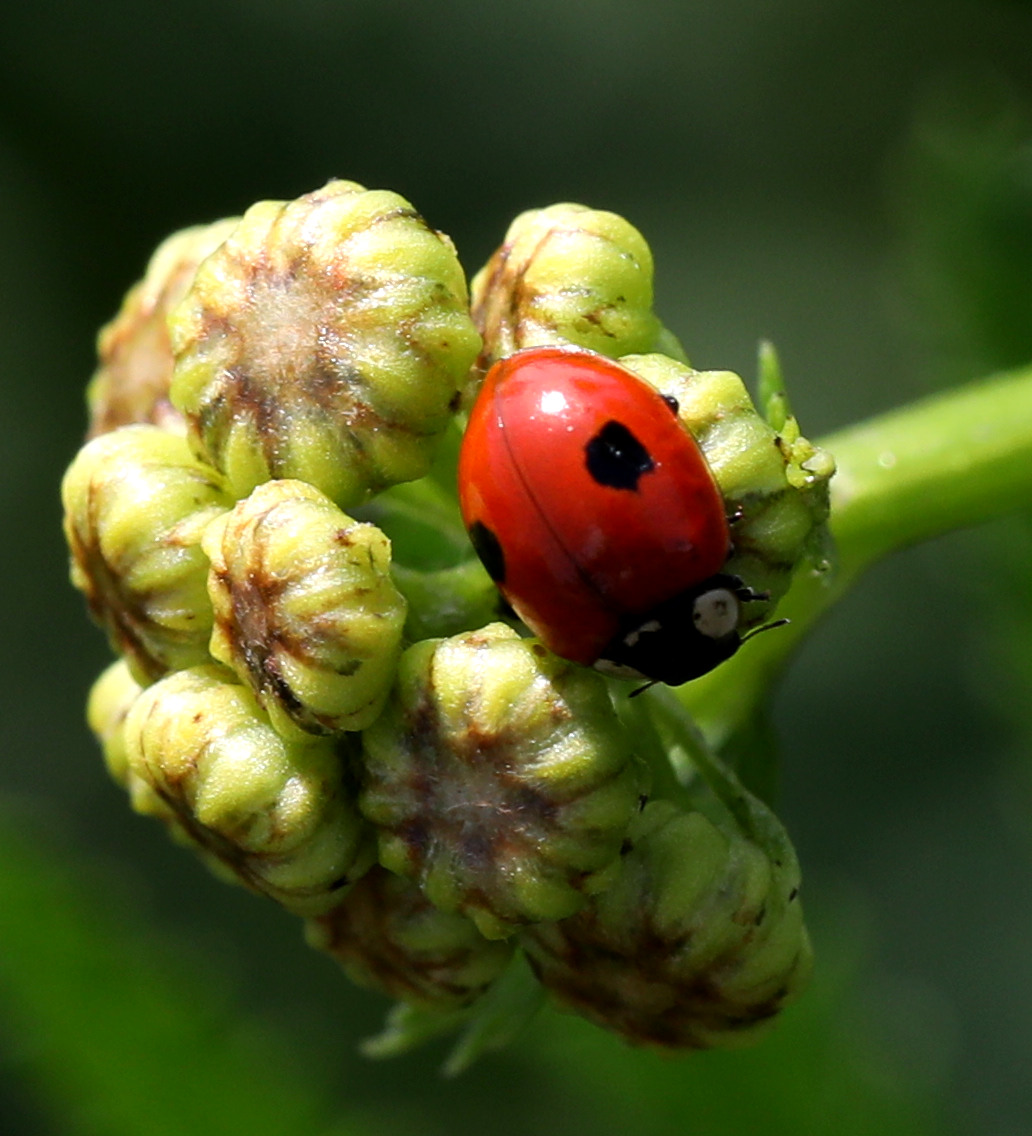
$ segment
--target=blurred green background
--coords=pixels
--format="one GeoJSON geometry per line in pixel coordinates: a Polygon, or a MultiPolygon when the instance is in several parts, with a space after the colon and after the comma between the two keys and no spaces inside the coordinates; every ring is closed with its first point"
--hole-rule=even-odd
{"type": "Polygon", "coordinates": [[[824,0],[530,0],[517,4],[388,0],[180,0],[164,5],[42,0],[5,12],[0,33],[0,443],[2,455],[4,643],[0,813],[0,1130],[5,1136],[164,1133],[614,1133],[1022,1134],[1032,1132],[1032,710],[1032,598],[1028,518],[1009,518],[902,553],[878,567],[812,637],[780,691],[776,715],[785,753],[781,813],[799,846],[820,966],[814,991],[758,1050],[666,1060],[633,1051],[560,1014],[543,1015],[523,1042],[454,1082],[439,1079],[440,1048],[379,1065],[358,1058],[355,1043],[380,1025],[384,1001],[350,988],[331,963],[304,948],[297,923],[267,903],[216,882],[151,823],[129,814],[82,722],[85,692],[109,656],[67,581],[56,486],[84,430],[83,386],[93,367],[93,339],[164,234],[183,225],[239,212],[255,199],[296,197],[336,175],[399,191],[456,241],[467,270],[480,266],[517,210],[569,199],[625,213],[656,252],[658,308],[698,365],[753,373],[757,339],[776,341],[804,429],[816,436],[949,383],[1032,360],[1032,149],[1026,107],[1032,81],[1032,6],[1020,2],[824,0]]]}

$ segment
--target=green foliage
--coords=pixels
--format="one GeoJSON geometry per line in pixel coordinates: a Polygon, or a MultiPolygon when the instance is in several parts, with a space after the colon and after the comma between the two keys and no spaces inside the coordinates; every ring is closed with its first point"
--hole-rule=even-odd
{"type": "Polygon", "coordinates": [[[330,1088],[313,1078],[268,1025],[246,1015],[200,969],[187,951],[171,953],[116,878],[72,860],[67,849],[38,838],[47,825],[37,824],[30,833],[6,803],[0,813],[0,985],[4,1048],[16,1054],[15,1068],[54,1131],[84,1136],[132,1136],[144,1131],[159,1136],[219,1136],[249,1132],[272,1136],[314,1136],[334,1130],[345,1136],[375,1131],[354,1117],[345,1128],[333,1129],[330,1088]]]}

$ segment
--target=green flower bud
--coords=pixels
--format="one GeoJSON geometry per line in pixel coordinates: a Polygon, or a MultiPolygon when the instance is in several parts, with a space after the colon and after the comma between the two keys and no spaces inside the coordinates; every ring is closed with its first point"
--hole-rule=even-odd
{"type": "Polygon", "coordinates": [[[87,716],[90,727],[101,744],[108,770],[118,785],[127,791],[132,809],[139,814],[153,817],[162,821],[174,842],[194,849],[214,873],[225,882],[239,882],[238,878],[226,865],[207,850],[196,843],[190,832],[180,821],[172,807],[144,780],[130,768],[125,739],[125,724],[128,713],[142,689],[134,680],[125,660],[118,660],[104,671],[94,685],[89,698],[87,716]]]}
{"type": "Polygon", "coordinates": [[[136,776],[129,767],[124,735],[125,718],[142,689],[134,679],[125,660],[121,658],[106,668],[94,684],[87,703],[87,722],[101,746],[107,768],[113,780],[129,793],[131,804],[135,811],[168,819],[171,815],[170,811],[148,785],[136,776]]]}
{"type": "Polygon", "coordinates": [[[407,605],[390,577],[390,542],[376,526],[351,520],[316,488],[298,480],[268,481],[208,527],[201,545],[211,562],[208,588],[216,616],[210,652],[250,687],[277,729],[288,737],[304,731],[317,734],[364,729],[377,717],[389,693],[399,656],[407,605]]]}
{"type": "Polygon", "coordinates": [[[496,624],[448,639],[420,642],[403,654],[395,694],[384,713],[364,735],[366,778],[360,806],[379,831],[380,861],[388,869],[418,882],[436,907],[468,916],[486,938],[501,938],[523,923],[562,918],[583,905],[586,895],[605,885],[639,800],[639,773],[600,676],[555,657],[535,640],[523,640],[506,625],[496,624]]]}
{"type": "Polygon", "coordinates": [[[388,191],[368,191],[352,182],[336,181],[291,203],[262,202],[252,207],[222,246],[202,265],[186,298],[171,314],[169,325],[176,360],[171,401],[186,416],[190,440],[199,454],[226,474],[235,495],[241,497],[269,478],[296,478],[312,483],[345,508],[381,489],[425,475],[480,343],[468,314],[465,279],[449,240],[428,227],[405,199],[388,191]]]}
{"type": "Polygon", "coordinates": [[[132,425],[99,436],[84,446],[67,471],[62,486],[65,534],[72,554],[72,583],[84,592],[93,618],[106,630],[115,650],[126,655],[135,680],[145,685],[166,672],[206,661],[213,616],[206,589],[207,565],[199,540],[207,524],[231,505],[216,472],[194,459],[184,438],[151,425],[132,425]]]}
{"type": "Polygon", "coordinates": [[[538,925],[523,932],[520,940],[538,977],[562,1004],[633,1042],[663,1048],[731,1047],[748,1043],[764,1032],[775,1015],[803,991],[812,968],[812,954],[798,899],[799,873],[794,856],[775,861],[731,824],[716,823],[700,811],[682,812],[666,801],[649,804],[632,831],[617,880],[576,915],[559,923],[538,925]]]}
{"type": "Polygon", "coordinates": [[[486,940],[466,917],[445,913],[434,907],[416,885],[377,866],[368,872],[330,913],[307,922],[306,937],[310,945],[335,957],[352,980],[363,986],[377,989],[400,1001],[444,1009],[458,1008],[475,1001],[500,974],[512,956],[510,943],[486,940]]]}
{"type": "Polygon", "coordinates": [[[629,353],[663,350],[680,355],[680,348],[653,313],[653,261],[649,246],[639,232],[619,215],[566,203],[522,213],[511,224],[503,243],[471,283],[473,317],[485,343],[478,363],[484,372],[497,360],[526,347],[571,344],[616,358],[629,353]]]}
{"type": "Polygon", "coordinates": [[[234,872],[241,881],[300,915],[319,915],[340,901],[348,886],[371,865],[372,843],[354,805],[345,750],[329,739],[300,744],[283,739],[273,728],[247,689],[225,680],[226,671],[211,665],[176,672],[143,691],[127,714],[124,737],[129,769],[158,795],[197,845],[234,872]]]}
{"type": "Polygon", "coordinates": [[[99,332],[97,347],[100,364],[86,392],[90,415],[90,438],[130,423],[150,423],[185,433],[185,421],[168,399],[174,361],[166,323],[168,312],[185,296],[200,262],[219,246],[236,224],[236,219],[227,219],[204,226],[192,227],[173,234],[160,245],[149,262],[144,278],[128,292],[116,317],[99,332]]]}
{"type": "Polygon", "coordinates": [[[178,844],[194,848],[212,871],[225,882],[239,882],[224,864],[195,842],[190,833],[180,822],[174,810],[150,785],[136,774],[130,766],[125,740],[125,723],[128,713],[142,689],[134,680],[125,660],[118,660],[106,669],[94,684],[89,697],[87,713],[88,724],[101,745],[109,773],[118,785],[127,791],[131,808],[139,814],[156,818],[163,823],[172,839],[178,844]]]}
{"type": "Polygon", "coordinates": [[[110,665],[93,684],[87,703],[87,722],[102,748],[106,765],[113,780],[122,787],[126,787],[129,773],[123,735],[124,719],[141,689],[132,676],[125,661],[120,659],[110,665]]]}
{"type": "Polygon", "coordinates": [[[625,356],[620,363],[678,402],[680,420],[698,442],[724,498],[728,515],[732,520],[733,553],[724,570],[760,593],[769,593],[772,604],[749,604],[749,624],[762,623],[772,605],[787,591],[795,567],[816,545],[828,515],[828,483],[835,470],[833,457],[800,436],[794,418],[785,434],[779,434],[757,413],[745,385],[737,375],[724,371],[699,372],[662,355],[625,356]]]}

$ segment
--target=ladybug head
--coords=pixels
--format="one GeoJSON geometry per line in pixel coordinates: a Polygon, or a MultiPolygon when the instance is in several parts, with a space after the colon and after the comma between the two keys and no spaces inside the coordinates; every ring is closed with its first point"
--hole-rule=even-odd
{"type": "Polygon", "coordinates": [[[627,618],[594,665],[606,673],[676,686],[707,673],[736,652],[744,638],[739,629],[742,619],[742,602],[765,598],[745,586],[736,576],[716,575],[643,613],[627,618]]]}

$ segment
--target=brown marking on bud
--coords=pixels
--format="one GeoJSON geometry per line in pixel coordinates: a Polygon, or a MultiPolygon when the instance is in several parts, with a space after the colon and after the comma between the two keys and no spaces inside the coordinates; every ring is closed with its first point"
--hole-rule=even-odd
{"type": "MultiPolygon", "coordinates": [[[[704,969],[682,972],[682,957],[691,954],[691,936],[665,940],[648,921],[634,927],[618,948],[587,908],[559,924],[524,933],[533,939],[533,950],[527,956],[535,975],[574,1009],[632,1041],[664,1048],[709,1048],[714,1035],[727,1030],[744,1030],[776,1016],[792,992],[784,984],[773,995],[746,1005],[724,995],[721,984],[731,979],[746,957],[752,937],[749,933],[727,950],[707,962],[704,969]]],[[[792,974],[800,964],[804,953],[801,948],[788,971],[792,974]]]]}
{"type": "MultiPolygon", "coordinates": [[[[195,816],[189,803],[183,796],[170,791],[170,787],[180,786],[185,778],[169,781],[169,787],[155,785],[155,792],[172,814],[176,823],[195,845],[230,869],[244,886],[259,894],[268,895],[275,890],[270,888],[264,869],[264,865],[274,865],[284,857],[282,852],[256,852],[245,849],[230,836],[216,831],[200,823],[195,816]]],[[[350,886],[355,876],[349,873],[345,873],[328,884],[316,883],[306,886],[292,886],[288,893],[276,892],[294,903],[335,894],[350,886]]],[[[281,834],[274,826],[269,834],[274,841],[281,834]]]]}
{"type": "MultiPolygon", "coordinates": [[[[404,842],[414,878],[421,879],[440,849],[451,849],[470,876],[483,876],[487,881],[482,887],[470,882],[463,893],[463,907],[477,907],[497,913],[502,919],[520,921],[510,912],[499,910],[499,897],[492,892],[492,880],[506,877],[507,865],[531,862],[542,856],[550,832],[560,828],[562,810],[624,774],[619,768],[575,793],[567,791],[558,802],[546,790],[527,783],[525,768],[527,740],[519,727],[490,729],[478,724],[472,711],[460,731],[444,723],[433,695],[432,678],[422,699],[406,715],[405,734],[408,744],[409,772],[403,783],[403,794],[414,810],[391,831],[404,842]]],[[[553,724],[572,720],[570,708],[559,699],[547,709],[553,724]]],[[[568,871],[567,882],[576,889],[586,885],[593,873],[568,871]]],[[[487,647],[493,640],[473,633],[463,637],[470,647],[487,647]]]]}
{"type": "MultiPolygon", "coordinates": [[[[363,621],[383,623],[385,638],[395,622],[400,635],[400,616],[395,608],[380,609],[385,576],[375,548],[367,543],[371,527],[358,521],[326,529],[325,555],[346,549],[361,549],[361,555],[349,555],[349,573],[368,567],[370,583],[348,585],[345,607],[340,597],[328,601],[325,610],[305,610],[301,621],[292,614],[293,595],[305,587],[306,573],[313,567],[317,575],[324,572],[328,563],[318,555],[309,567],[285,559],[278,542],[294,522],[288,505],[293,498],[269,492],[263,507],[238,505],[228,528],[214,539],[209,586],[216,597],[216,654],[233,668],[265,706],[277,706],[294,724],[311,733],[334,733],[346,728],[336,707],[324,710],[309,704],[298,687],[298,675],[303,669],[344,680],[355,677],[370,660],[341,653],[353,635],[361,642],[363,621]],[[354,619],[348,618],[346,604],[354,605],[354,619]]],[[[373,685],[349,705],[350,720],[361,723],[363,714],[376,709],[386,695],[386,688],[373,685]]],[[[301,497],[295,500],[312,508],[313,499],[301,497]]]]}
{"type": "Polygon", "coordinates": [[[335,182],[294,202],[256,206],[203,269],[173,320],[177,374],[172,393],[184,412],[194,445],[229,476],[241,495],[255,482],[254,458],[261,457],[270,477],[298,476],[314,480],[305,455],[297,446],[299,419],[321,437],[351,472],[337,486],[330,472],[321,488],[352,503],[398,480],[409,479],[431,452],[425,441],[440,434],[450,419],[448,406],[478,343],[465,307],[465,289],[457,261],[447,263],[451,247],[410,205],[365,191],[350,183],[335,182]],[[376,256],[376,243],[390,244],[396,232],[398,262],[376,256]],[[406,377],[390,378],[392,354],[406,377]],[[232,455],[243,447],[250,457],[239,467],[232,455]],[[416,377],[423,380],[414,403],[408,397],[416,377]],[[378,433],[396,444],[385,449],[377,445],[378,433]],[[411,459],[396,456],[408,446],[411,459]]]}
{"type": "MultiPolygon", "coordinates": [[[[86,525],[65,524],[66,537],[76,570],[75,580],[84,595],[89,613],[96,623],[106,629],[117,651],[130,659],[138,671],[150,682],[166,674],[169,666],[154,654],[149,644],[156,631],[170,644],[188,641],[189,632],[176,633],[167,628],[156,628],[152,612],[163,593],[157,588],[128,588],[126,578],[132,567],[128,550],[125,557],[108,557],[101,546],[101,498],[111,491],[107,483],[107,470],[102,466],[90,478],[86,492],[86,525]]],[[[187,543],[174,527],[159,534],[157,544],[167,547],[186,547],[187,543]]]]}
{"type": "Polygon", "coordinates": [[[691,961],[693,934],[664,938],[648,920],[622,929],[619,946],[612,941],[613,930],[603,927],[589,907],[559,924],[526,932],[533,941],[528,957],[536,976],[574,1009],[634,1042],[666,1048],[710,1048],[722,1032],[744,1030],[775,1017],[795,994],[788,981],[809,959],[809,947],[802,944],[785,972],[786,981],[768,996],[752,1002],[743,994],[725,995],[724,988],[747,961],[761,920],[753,917],[751,927],[723,951],[695,966],[691,961]]]}
{"type": "Polygon", "coordinates": [[[370,870],[334,910],[312,921],[317,933],[309,940],[339,961],[358,982],[375,987],[398,999],[416,1004],[462,1006],[474,1001],[495,978],[512,954],[509,945],[485,942],[465,920],[436,911],[416,887],[377,866],[370,870]]]}

